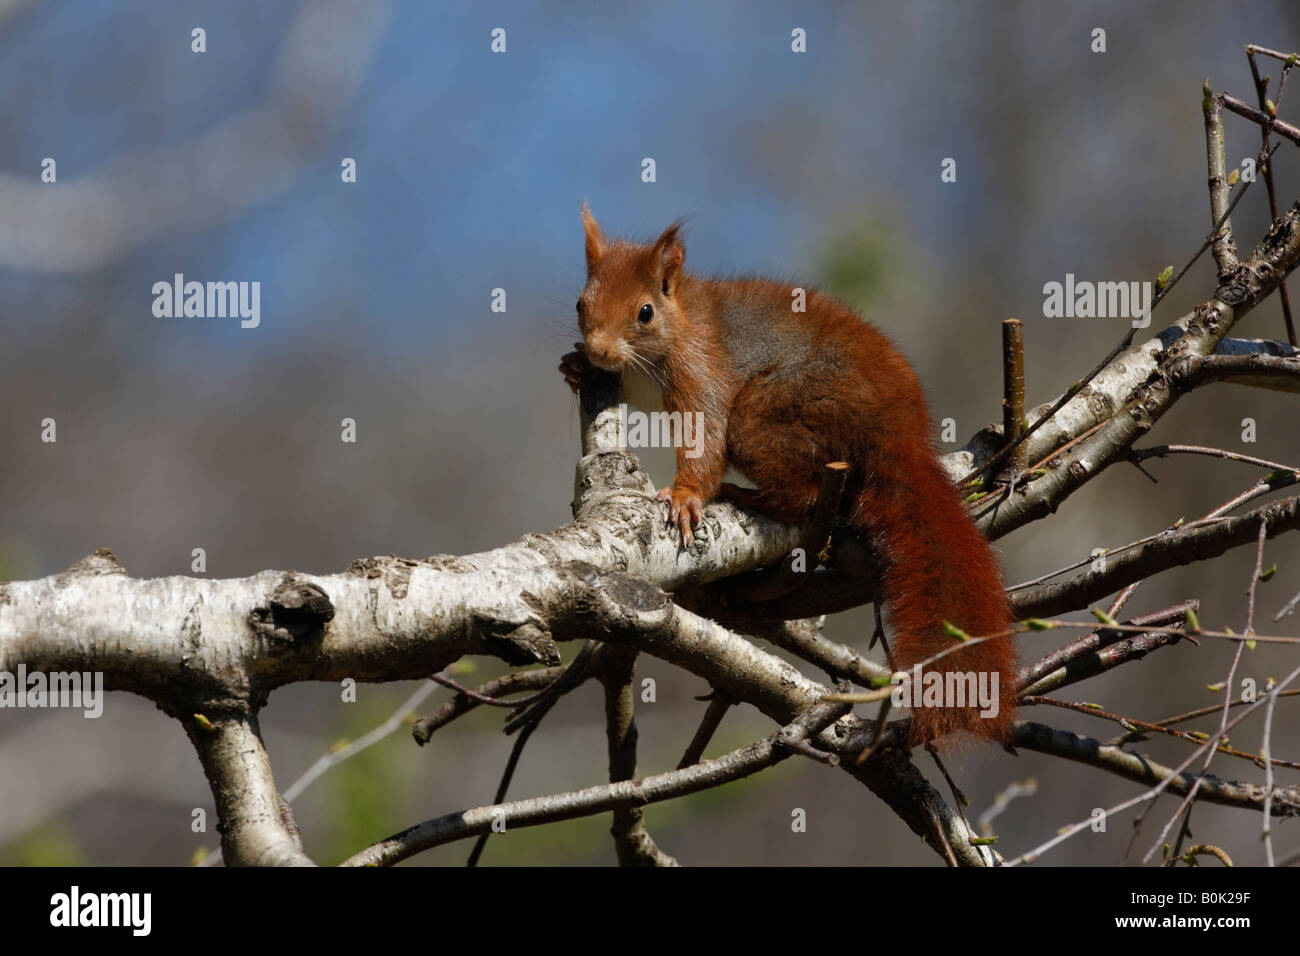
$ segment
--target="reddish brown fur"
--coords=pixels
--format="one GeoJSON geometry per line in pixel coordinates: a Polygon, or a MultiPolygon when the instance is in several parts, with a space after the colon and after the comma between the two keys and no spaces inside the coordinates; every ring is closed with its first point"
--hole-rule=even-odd
{"type": "MultiPolygon", "coordinates": [[[[641,363],[660,381],[667,410],[704,413],[704,455],[692,459],[679,447],[674,485],[662,492],[687,542],[703,503],[727,494],[790,523],[806,520],[818,494],[822,465],[839,459],[851,463],[852,520],[875,545],[883,559],[882,596],[891,622],[893,666],[903,671],[956,643],[940,627],[947,620],[973,637],[1003,631],[1011,619],[995,559],[986,540],[968,517],[929,443],[930,419],[920,384],[907,361],[881,333],[833,298],[809,290],[805,312],[792,311],[792,286],[763,279],[704,279],[683,272],[684,252],[676,223],[654,245],[607,244],[584,206],[588,281],[578,305],[587,361],[614,370],[641,363]],[[756,484],[758,495],[742,496],[721,481],[729,464],[756,484]],[[646,304],[654,308],[651,322],[637,319],[646,304]]],[[[983,719],[975,708],[914,708],[911,740],[915,745],[959,731],[1006,742],[1014,719],[1015,650],[1011,639],[1004,636],[952,652],[933,665],[934,670],[996,671],[1000,679],[1000,705],[997,717],[983,719]]],[[[583,357],[571,354],[563,367],[572,385],[583,357]]]]}

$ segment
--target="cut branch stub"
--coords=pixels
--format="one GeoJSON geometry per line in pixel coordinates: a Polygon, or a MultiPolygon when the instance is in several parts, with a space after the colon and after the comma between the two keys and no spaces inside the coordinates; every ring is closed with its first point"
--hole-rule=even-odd
{"type": "Polygon", "coordinates": [[[330,598],[320,586],[289,573],[284,575],[264,607],[255,607],[249,615],[249,623],[257,633],[272,640],[294,642],[322,637],[327,622],[333,619],[335,610],[330,598]]]}
{"type": "Polygon", "coordinates": [[[540,663],[551,666],[561,663],[561,656],[545,625],[540,622],[527,622],[502,633],[490,632],[487,639],[495,655],[508,664],[522,666],[540,663]]]}
{"type": "Polygon", "coordinates": [[[58,576],[59,581],[64,581],[70,576],[82,574],[125,574],[126,572],[111,549],[104,547],[81,559],[68,568],[63,574],[58,576]]]}

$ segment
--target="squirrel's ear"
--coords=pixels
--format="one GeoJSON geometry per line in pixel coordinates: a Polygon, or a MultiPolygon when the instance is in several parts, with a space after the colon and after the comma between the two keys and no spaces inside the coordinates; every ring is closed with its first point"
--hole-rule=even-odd
{"type": "Polygon", "coordinates": [[[603,246],[600,228],[598,224],[585,201],[583,201],[580,212],[585,236],[585,251],[588,275],[591,276],[603,255],[603,246]]]}
{"type": "Polygon", "coordinates": [[[674,288],[684,262],[685,252],[680,236],[685,221],[680,219],[668,227],[655,243],[651,253],[651,266],[664,294],[670,294],[674,288]]]}

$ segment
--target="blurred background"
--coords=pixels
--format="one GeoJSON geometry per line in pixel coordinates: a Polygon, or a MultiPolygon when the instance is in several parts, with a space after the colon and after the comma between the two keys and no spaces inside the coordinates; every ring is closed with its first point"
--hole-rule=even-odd
{"type": "MultiPolygon", "coordinates": [[[[269,568],[335,573],[360,556],[477,552],[568,521],[577,406],[554,367],[576,337],[572,303],[585,280],[578,205],[586,198],[607,231],[646,239],[687,214],[688,269],[789,276],[843,295],[896,340],[926,383],[935,417],[956,419],[959,444],[1000,414],[999,321],[1024,319],[1029,403],[1053,399],[1124,335],[1122,319],[1044,319],[1042,285],[1065,278],[1143,281],[1191,256],[1209,229],[1201,82],[1255,101],[1243,46],[1300,47],[1300,7],[1291,2],[1014,3],[523,2],[0,2],[0,537],[0,580],[45,577],[106,546],[134,576],[189,574],[192,548],[205,548],[208,575],[233,578],[269,568]],[[260,326],[244,330],[236,318],[155,318],[153,285],[179,272],[188,280],[261,282],[260,326]],[[342,418],[357,420],[357,443],[340,442],[342,418]],[[40,441],[44,418],[57,421],[57,444],[40,441]],[[806,29],[807,53],[791,52],[793,28],[806,29]],[[944,158],[956,159],[956,183],[939,181],[944,158]],[[491,311],[492,289],[506,289],[506,312],[491,311]],[[57,160],[57,182],[41,182],[45,158],[57,160]],[[643,158],[656,160],[656,182],[641,182],[643,158]],[[1093,29],[1106,30],[1106,53],[1092,53],[1093,29]],[[356,160],[356,183],[341,181],[345,157],[356,160]],[[506,52],[491,52],[496,27],[505,29],[506,52]]],[[[181,729],[141,698],[114,693],[97,722],[71,712],[0,712],[0,864],[182,864],[218,837],[189,830],[193,808],[212,808],[208,789],[181,729]]],[[[792,760],[745,782],[646,810],[659,845],[688,864],[941,864],[859,783],[807,760],[792,760]],[[790,832],[793,809],[808,811],[807,833],[790,832]]],[[[327,864],[421,819],[490,802],[510,746],[497,711],[476,711],[417,749],[405,729],[324,776],[295,803],[308,853],[327,864]]],[[[1128,466],[1112,468],[1045,521],[997,542],[1008,582],[1018,582],[1210,510],[1254,482],[1259,472],[1238,463],[1184,457],[1148,463],[1158,486],[1128,466]]],[[[979,751],[954,763],[976,816],[1014,781],[1039,783],[996,821],[1008,857],[1053,837],[1057,828],[1138,793],[1138,785],[1037,755],[979,751]]],[[[380,724],[417,685],[362,686],[357,703],[340,707],[337,686],[315,683],[276,691],[261,720],[282,789],[331,747],[380,724]]],[[[1297,464],[1300,454],[1295,401],[1227,385],[1188,395],[1143,443],[1198,442],[1297,464]],[[1245,417],[1257,421],[1257,443],[1242,444],[1245,417]]],[[[1172,648],[1064,695],[1151,720],[1216,702],[1233,649],[1207,641],[1172,648]]],[[[562,702],[532,740],[510,795],[574,790],[606,779],[599,690],[593,683],[562,702]]],[[[1132,615],[1198,596],[1203,624],[1242,630],[1254,553],[1248,548],[1152,579],[1125,610],[1132,615]]],[[[703,711],[704,682],[643,656],[637,674],[657,679],[658,700],[639,709],[641,773],[674,767],[703,711]]],[[[494,837],[484,864],[613,864],[606,816],[494,837]]],[[[1241,865],[1262,862],[1259,815],[1199,805],[1192,818],[1196,839],[1223,845],[1241,865]]],[[[1278,576],[1260,587],[1259,632],[1296,635],[1299,616],[1269,620],[1300,584],[1300,535],[1268,543],[1278,576]]],[[[1049,864],[1116,864],[1131,834],[1127,814],[1052,851],[1049,864]]],[[[1155,332],[1205,298],[1214,282],[1207,254],[1154,315],[1155,332]]],[[[772,725],[748,706],[727,715],[710,756],[769,733],[772,725]]],[[[1232,218],[1245,254],[1266,226],[1266,195],[1257,186],[1232,218]]],[[[1293,668],[1296,653],[1260,645],[1239,668],[1260,684],[1293,668]]],[[[1235,336],[1284,338],[1276,297],[1239,324],[1235,336]]],[[[1108,739],[1117,728],[1075,713],[1035,710],[1024,716],[1108,739]]],[[[1281,206],[1300,196],[1300,156],[1287,144],[1276,155],[1281,206]]],[[[1258,128],[1226,116],[1229,165],[1259,151],[1258,128]]],[[[829,636],[866,647],[869,609],[832,619],[829,636]]],[[[1274,755],[1297,759],[1295,707],[1277,710],[1274,755]]],[[[1137,840],[1139,858],[1177,803],[1164,797],[1137,840]]],[[[1227,778],[1263,779],[1254,765],[1218,756],[1213,769],[1227,778]]],[[[1024,637],[1021,656],[1033,660],[1067,638],[1057,633],[1024,637]]],[[[422,855],[414,864],[459,864],[470,847],[463,843],[422,855]]],[[[1157,739],[1143,749],[1177,763],[1186,746],[1157,739]]],[[[1259,720],[1234,733],[1235,746],[1259,749],[1259,720]]],[[[1294,823],[1274,828],[1281,854],[1300,843],[1294,823]]],[[[671,460],[648,459],[658,484],[671,478],[671,460]]],[[[502,666],[483,660],[469,682],[495,676],[502,666]]]]}

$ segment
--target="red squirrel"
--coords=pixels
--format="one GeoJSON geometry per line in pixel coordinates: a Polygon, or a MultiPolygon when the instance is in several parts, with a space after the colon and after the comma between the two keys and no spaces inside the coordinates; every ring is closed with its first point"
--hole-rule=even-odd
{"type": "MultiPolygon", "coordinates": [[[[786,523],[805,523],[818,497],[824,464],[840,460],[850,465],[848,521],[871,542],[882,560],[880,593],[892,628],[891,666],[903,672],[960,642],[942,627],[946,621],[973,637],[1006,631],[1012,619],[993,551],[967,514],[929,441],[931,422],[920,383],[908,362],[883,334],[836,299],[810,289],[799,312],[795,287],[763,278],[703,278],[685,272],[680,219],[649,245],[606,241],[586,204],[582,209],[588,279],[576,306],[583,341],[559,366],[574,392],[588,363],[609,372],[641,372],[660,388],[666,411],[697,414],[704,433],[690,451],[678,445],[674,483],[657,494],[688,545],[706,502],[722,497],[786,523]],[[731,466],[757,487],[745,490],[722,480],[731,466]]],[[[914,707],[908,744],[922,744],[958,731],[1007,744],[1014,720],[1015,648],[1008,635],[950,652],[925,669],[999,676],[996,714],[982,717],[979,705],[914,707]]]]}

